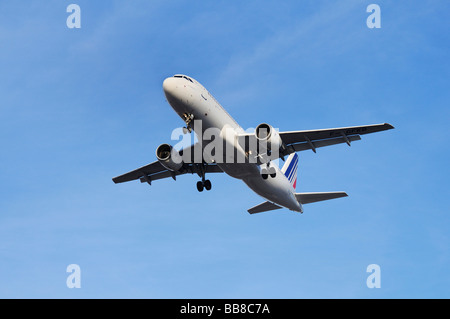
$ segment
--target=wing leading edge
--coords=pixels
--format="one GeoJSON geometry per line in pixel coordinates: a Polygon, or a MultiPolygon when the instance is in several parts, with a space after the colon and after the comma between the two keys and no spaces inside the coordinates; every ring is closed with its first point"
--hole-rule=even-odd
{"type": "MultiPolygon", "coordinates": [[[[361,140],[361,135],[373,133],[392,129],[394,128],[391,124],[386,123],[378,124],[359,126],[334,128],[330,129],[308,130],[279,132],[278,133],[283,143],[283,146],[279,153],[279,157],[283,157],[295,152],[309,150],[316,152],[317,148],[344,143],[351,145],[351,142],[361,140]]],[[[256,139],[254,132],[239,135],[239,140],[242,147],[247,151],[249,150],[249,145],[256,145],[257,141],[250,142],[250,139],[256,139]]]]}
{"type": "Polygon", "coordinates": [[[161,165],[158,161],[156,161],[147,165],[124,174],[116,177],[112,179],[114,183],[121,183],[139,179],[142,183],[147,182],[149,185],[153,181],[170,177],[176,180],[176,176],[183,175],[189,173],[193,174],[197,174],[201,177],[202,172],[207,173],[219,173],[223,172],[218,165],[214,164],[184,164],[182,168],[178,171],[172,171],[168,170],[161,165]]]}
{"type": "Polygon", "coordinates": [[[331,139],[343,138],[346,143],[345,137],[354,136],[368,134],[387,130],[395,128],[390,124],[384,123],[382,124],[367,125],[361,126],[346,127],[327,129],[311,130],[295,131],[281,132],[279,133],[283,141],[287,145],[301,143],[315,142],[315,141],[331,139]]]}
{"type": "Polygon", "coordinates": [[[129,172],[116,177],[112,179],[114,183],[121,183],[139,179],[140,178],[144,176],[147,176],[155,174],[166,171],[167,172],[168,170],[161,165],[159,161],[154,162],[129,172]]]}
{"type": "Polygon", "coordinates": [[[211,163],[206,164],[203,158],[201,163],[195,162],[194,158],[196,153],[194,149],[199,145],[195,144],[179,152],[182,154],[184,150],[191,158],[190,163],[184,163],[180,170],[176,171],[167,170],[159,161],[156,161],[126,173],[113,178],[112,179],[114,183],[121,183],[139,179],[142,183],[146,182],[150,185],[152,181],[170,177],[176,179],[177,176],[189,173],[193,174],[196,173],[201,177],[203,173],[218,173],[223,172],[217,164],[211,163]]]}

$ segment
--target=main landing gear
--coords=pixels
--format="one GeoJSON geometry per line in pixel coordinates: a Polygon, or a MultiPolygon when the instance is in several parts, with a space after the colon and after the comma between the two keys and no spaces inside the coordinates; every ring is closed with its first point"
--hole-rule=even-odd
{"type": "Polygon", "coordinates": [[[203,165],[199,165],[199,171],[198,175],[202,178],[202,180],[197,182],[197,190],[200,192],[202,192],[205,188],[207,191],[211,190],[212,186],[211,181],[205,179],[206,172],[206,168],[205,164],[201,164],[203,165]]]}
{"type": "Polygon", "coordinates": [[[202,192],[204,188],[205,189],[208,191],[211,190],[212,186],[212,185],[209,179],[204,181],[198,181],[197,184],[197,190],[200,192],[202,192]]]}

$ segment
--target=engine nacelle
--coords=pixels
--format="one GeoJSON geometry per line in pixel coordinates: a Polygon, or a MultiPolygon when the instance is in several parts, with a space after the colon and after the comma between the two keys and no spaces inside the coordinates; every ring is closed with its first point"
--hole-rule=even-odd
{"type": "Polygon", "coordinates": [[[279,134],[270,124],[262,123],[256,127],[255,132],[256,137],[258,141],[259,153],[266,151],[269,156],[273,151],[278,152],[283,145],[283,142],[279,134]]]}
{"type": "Polygon", "coordinates": [[[158,160],[162,165],[164,167],[170,171],[179,171],[182,167],[184,163],[182,158],[178,151],[168,144],[161,144],[156,150],[156,156],[158,160]]]}

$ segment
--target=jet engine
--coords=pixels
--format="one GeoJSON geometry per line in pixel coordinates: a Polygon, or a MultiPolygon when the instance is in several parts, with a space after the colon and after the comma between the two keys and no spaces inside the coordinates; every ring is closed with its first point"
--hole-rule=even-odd
{"type": "Polygon", "coordinates": [[[168,144],[161,144],[156,150],[156,156],[158,160],[162,165],[164,167],[170,171],[179,171],[182,167],[184,163],[181,156],[178,151],[168,144]]]}
{"type": "Polygon", "coordinates": [[[262,123],[256,127],[255,132],[256,137],[258,141],[259,153],[266,151],[269,157],[272,151],[278,151],[283,146],[283,142],[280,136],[276,130],[270,125],[265,123],[262,123]]]}

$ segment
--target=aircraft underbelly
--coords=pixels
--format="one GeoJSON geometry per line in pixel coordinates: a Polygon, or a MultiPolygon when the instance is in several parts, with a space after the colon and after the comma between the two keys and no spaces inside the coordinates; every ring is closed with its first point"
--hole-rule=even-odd
{"type": "Polygon", "coordinates": [[[288,180],[283,176],[278,174],[282,174],[278,169],[277,175],[278,176],[274,178],[270,177],[265,180],[263,180],[261,176],[251,176],[253,177],[242,179],[254,192],[270,201],[290,209],[293,210],[299,210],[298,203],[294,197],[288,180]]]}
{"type": "Polygon", "coordinates": [[[228,175],[235,178],[239,179],[243,179],[251,177],[257,175],[259,175],[259,171],[255,164],[244,164],[224,163],[216,164],[228,175]]]}
{"type": "Polygon", "coordinates": [[[270,177],[263,179],[257,165],[255,164],[231,164],[221,163],[223,164],[218,164],[223,171],[230,176],[236,178],[243,180],[255,193],[271,201],[286,207],[292,207],[292,199],[290,195],[288,182],[283,180],[284,176],[278,174],[282,174],[279,170],[277,173],[278,176],[274,178],[270,177]]]}

